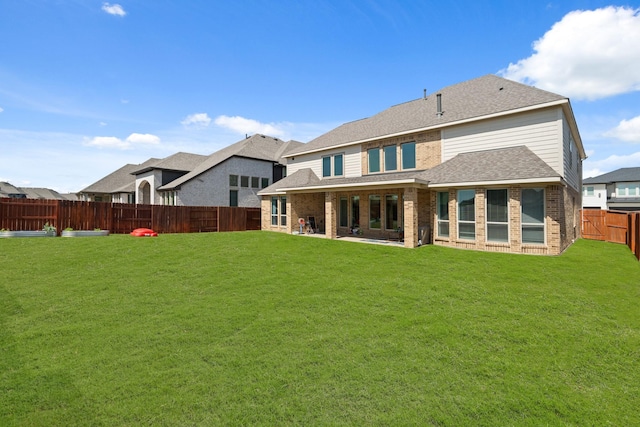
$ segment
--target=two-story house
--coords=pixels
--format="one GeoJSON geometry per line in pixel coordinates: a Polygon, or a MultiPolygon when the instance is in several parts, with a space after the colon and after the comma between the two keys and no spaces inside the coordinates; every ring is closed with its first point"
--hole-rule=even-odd
{"type": "Polygon", "coordinates": [[[632,167],[630,168],[623,168],[594,177],[587,178],[583,180],[583,199],[582,206],[587,209],[615,210],[624,211],[633,211],[640,210],[640,167],[632,167]]]}
{"type": "Polygon", "coordinates": [[[287,154],[287,177],[262,190],[262,229],[293,233],[299,229],[298,220],[311,218],[318,229],[331,239],[355,233],[364,237],[384,239],[403,236],[406,248],[429,242],[440,245],[490,251],[539,254],[559,254],[579,235],[582,161],[586,156],[568,98],[492,75],[482,77],[444,88],[435,93],[388,109],[368,118],[344,124],[287,154]]]}
{"type": "Polygon", "coordinates": [[[260,199],[257,192],[282,178],[285,172],[283,153],[304,144],[296,141],[285,141],[265,135],[255,134],[226,147],[208,156],[181,152],[172,155],[162,159],[152,158],[139,165],[128,164],[97,181],[79,192],[80,199],[87,201],[194,206],[225,206],[260,207],[260,199]]]}

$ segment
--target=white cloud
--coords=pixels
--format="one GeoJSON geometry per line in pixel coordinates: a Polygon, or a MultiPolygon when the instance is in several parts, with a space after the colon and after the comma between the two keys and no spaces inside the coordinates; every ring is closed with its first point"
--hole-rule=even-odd
{"type": "Polygon", "coordinates": [[[185,126],[208,127],[211,122],[211,118],[209,117],[207,113],[196,113],[186,117],[181,123],[185,126]]]}
{"type": "Polygon", "coordinates": [[[214,122],[218,126],[229,129],[240,134],[251,134],[258,133],[276,137],[277,136],[282,136],[286,133],[285,128],[290,126],[290,124],[286,123],[275,124],[277,123],[264,124],[252,119],[248,119],[240,116],[232,116],[221,115],[216,118],[214,122]]]}
{"type": "Polygon", "coordinates": [[[111,15],[123,16],[127,15],[123,8],[120,4],[116,4],[110,5],[112,4],[104,2],[101,9],[107,13],[111,15]]]}
{"type": "Polygon", "coordinates": [[[160,138],[154,135],[146,134],[133,133],[124,140],[116,137],[95,137],[90,139],[86,138],[85,141],[85,145],[103,148],[115,148],[124,150],[133,148],[134,145],[154,145],[160,143],[160,138]]]}
{"type": "Polygon", "coordinates": [[[0,108],[0,112],[1,114],[4,110],[1,106],[0,108]]]}
{"type": "Polygon", "coordinates": [[[622,120],[615,128],[603,134],[608,137],[612,137],[628,142],[635,142],[640,143],[640,116],[638,116],[629,120],[622,120]]]}
{"type": "Polygon", "coordinates": [[[568,13],[538,40],[533,43],[534,54],[499,71],[502,76],[570,97],[592,100],[629,92],[640,90],[640,9],[610,6],[605,8],[584,11],[580,10],[568,13]]]}
{"type": "Polygon", "coordinates": [[[601,160],[592,160],[588,159],[583,162],[583,178],[598,176],[624,167],[637,167],[640,162],[640,152],[633,153],[622,155],[613,155],[601,160]]]}

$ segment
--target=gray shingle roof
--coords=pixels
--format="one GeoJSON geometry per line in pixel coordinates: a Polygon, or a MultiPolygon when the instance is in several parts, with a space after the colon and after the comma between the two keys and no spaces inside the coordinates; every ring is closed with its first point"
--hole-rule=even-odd
{"type": "Polygon", "coordinates": [[[205,155],[203,160],[187,174],[159,188],[161,190],[167,190],[175,188],[205,172],[233,156],[243,157],[273,162],[279,162],[283,152],[292,146],[304,145],[296,141],[290,141],[286,142],[279,139],[264,135],[257,134],[237,142],[218,151],[207,157],[205,155]]]}
{"type": "Polygon", "coordinates": [[[446,87],[426,97],[394,106],[371,117],[344,124],[328,132],[287,154],[290,155],[329,148],[333,146],[427,128],[441,126],[451,123],[553,102],[566,101],[565,97],[493,75],[485,76],[446,87]],[[437,94],[441,94],[442,115],[437,114],[437,94]]]}
{"type": "Polygon", "coordinates": [[[518,146],[507,148],[465,153],[460,154],[443,163],[421,173],[422,178],[429,181],[430,185],[455,184],[478,182],[499,182],[533,180],[561,180],[561,176],[552,168],[525,146],[518,146]]]}
{"type": "Polygon", "coordinates": [[[189,153],[179,152],[168,157],[161,159],[154,163],[148,161],[139,169],[132,172],[134,174],[140,174],[155,169],[189,172],[206,159],[208,156],[189,153]]]}
{"type": "Polygon", "coordinates": [[[603,184],[619,182],[635,182],[640,181],[640,167],[633,167],[629,168],[623,168],[601,175],[594,177],[587,178],[583,180],[583,184],[603,184]]]}
{"type": "Polygon", "coordinates": [[[142,164],[128,164],[124,166],[85,188],[78,193],[106,193],[129,192],[135,192],[135,177],[132,173],[151,164],[154,164],[160,161],[160,159],[151,158],[142,164]]]}

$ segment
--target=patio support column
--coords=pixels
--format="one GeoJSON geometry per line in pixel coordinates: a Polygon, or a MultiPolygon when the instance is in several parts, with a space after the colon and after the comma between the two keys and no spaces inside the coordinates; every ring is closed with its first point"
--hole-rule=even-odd
{"type": "Polygon", "coordinates": [[[418,246],[418,192],[416,188],[405,188],[404,195],[404,246],[410,248],[414,248],[418,246]]]}
{"type": "Polygon", "coordinates": [[[337,196],[335,192],[325,192],[325,232],[326,238],[331,239],[335,239],[337,236],[337,196]]]}

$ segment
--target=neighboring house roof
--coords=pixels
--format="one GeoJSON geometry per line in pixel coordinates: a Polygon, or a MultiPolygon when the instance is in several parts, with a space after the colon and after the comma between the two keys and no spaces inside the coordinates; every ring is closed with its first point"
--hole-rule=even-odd
{"type": "Polygon", "coordinates": [[[21,196],[21,198],[55,200],[77,200],[76,194],[62,194],[52,189],[47,188],[25,187],[16,187],[7,182],[0,182],[0,197],[12,197],[21,196]]]}
{"type": "MultiPolygon", "coordinates": [[[[349,145],[374,139],[441,127],[467,121],[549,105],[563,105],[570,110],[568,98],[493,75],[486,75],[481,77],[446,87],[428,96],[391,107],[371,117],[344,124],[326,133],[293,151],[289,152],[287,156],[318,151],[336,146],[349,145]],[[438,114],[438,98],[437,93],[441,95],[441,107],[442,114],[438,114]]],[[[580,140],[578,142],[582,158],[586,157],[580,140]]]]}
{"type": "Polygon", "coordinates": [[[0,197],[9,197],[13,196],[14,197],[18,195],[26,195],[23,190],[19,188],[14,186],[8,182],[0,182],[0,197]]]}
{"type": "Polygon", "coordinates": [[[187,174],[159,188],[159,190],[169,190],[174,189],[216,166],[221,163],[234,156],[274,162],[280,162],[283,153],[291,147],[297,147],[305,144],[295,141],[290,141],[286,142],[276,138],[260,134],[255,134],[222,149],[216,152],[205,158],[187,174]]]}
{"type": "Polygon", "coordinates": [[[135,171],[145,167],[148,165],[157,163],[160,159],[152,158],[141,164],[128,164],[115,171],[96,182],[81,190],[80,193],[104,193],[108,194],[130,192],[135,192],[135,177],[131,174],[135,171]]]}
{"type": "Polygon", "coordinates": [[[635,182],[640,181],[640,167],[634,167],[630,168],[623,168],[601,175],[594,177],[587,178],[583,180],[583,184],[606,184],[618,182],[635,182]]]}
{"type": "Polygon", "coordinates": [[[54,190],[46,188],[22,188],[28,199],[34,199],[57,200],[63,200],[65,199],[61,194],[54,190]]]}
{"type": "Polygon", "coordinates": [[[365,186],[396,185],[423,185],[432,188],[451,186],[467,186],[480,184],[489,185],[505,185],[516,183],[562,182],[562,177],[529,149],[525,145],[507,148],[473,152],[460,154],[445,162],[427,170],[374,174],[357,177],[320,179],[310,168],[302,169],[262,190],[257,194],[262,195],[278,194],[290,191],[319,191],[330,188],[339,188],[365,186]]]}
{"type": "Polygon", "coordinates": [[[156,169],[188,172],[191,171],[207,158],[208,156],[182,152],[178,152],[170,156],[155,162],[147,162],[138,169],[131,172],[136,175],[156,169]]]}

